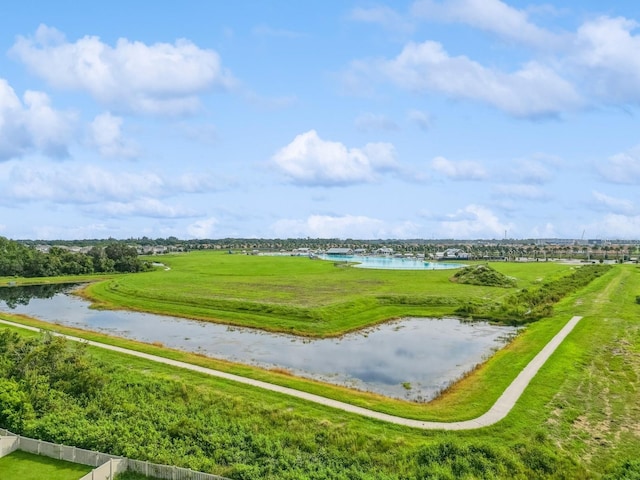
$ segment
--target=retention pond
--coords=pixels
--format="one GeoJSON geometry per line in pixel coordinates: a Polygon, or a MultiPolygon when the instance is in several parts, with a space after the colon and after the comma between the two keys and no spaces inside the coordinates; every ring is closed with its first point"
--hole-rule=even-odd
{"type": "Polygon", "coordinates": [[[32,287],[0,287],[0,311],[27,315],[48,322],[96,331],[149,343],[159,342],[168,347],[266,368],[286,369],[295,375],[414,401],[427,401],[435,397],[439,392],[507,343],[517,332],[516,328],[492,325],[485,322],[462,322],[454,318],[437,319],[411,318],[386,323],[363,331],[329,339],[311,339],[179,318],[125,311],[91,310],[88,302],[71,294],[74,286],[47,285],[32,287]]]}

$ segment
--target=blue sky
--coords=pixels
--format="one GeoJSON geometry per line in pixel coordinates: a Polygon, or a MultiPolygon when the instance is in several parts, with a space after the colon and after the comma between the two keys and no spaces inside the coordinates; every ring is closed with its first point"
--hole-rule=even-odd
{"type": "Polygon", "coordinates": [[[569,1],[550,3],[490,0],[340,1],[245,1],[119,2],[4,2],[0,13],[0,235],[18,239],[59,239],[152,237],[205,238],[243,237],[396,238],[579,238],[628,239],[640,237],[640,2],[569,1]]]}

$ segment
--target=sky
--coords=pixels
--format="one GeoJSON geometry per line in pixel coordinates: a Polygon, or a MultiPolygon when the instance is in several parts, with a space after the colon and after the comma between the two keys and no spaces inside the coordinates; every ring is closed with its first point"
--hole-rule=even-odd
{"type": "Polygon", "coordinates": [[[13,239],[180,238],[500,239],[505,238],[640,239],[640,2],[633,0],[540,2],[485,0],[352,1],[348,0],[270,1],[94,2],[34,1],[0,3],[0,235],[13,239]]]}

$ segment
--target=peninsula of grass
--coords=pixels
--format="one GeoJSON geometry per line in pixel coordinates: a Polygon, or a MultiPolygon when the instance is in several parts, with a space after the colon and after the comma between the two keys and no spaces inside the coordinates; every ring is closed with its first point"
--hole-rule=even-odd
{"type": "MultiPolygon", "coordinates": [[[[73,377],[90,374],[77,390],[61,376],[45,382],[52,356],[41,350],[42,368],[37,361],[38,355],[31,353],[21,365],[41,369],[30,373],[23,368],[15,368],[16,375],[36,375],[40,379],[33,394],[19,394],[31,384],[6,376],[12,361],[17,361],[21,355],[10,355],[11,361],[3,361],[6,392],[12,392],[12,398],[39,400],[30,411],[25,403],[14,403],[18,411],[31,412],[22,428],[26,434],[112,453],[127,452],[128,457],[179,465],[241,479],[347,478],[362,479],[484,478],[614,478],[620,472],[634,473],[636,454],[640,449],[640,411],[636,407],[640,402],[640,326],[635,296],[640,287],[640,270],[631,266],[618,266],[559,300],[554,315],[530,325],[517,340],[429,405],[409,405],[441,419],[466,417],[464,411],[499,395],[522,365],[574,314],[585,317],[541,369],[509,415],[494,427],[464,432],[419,431],[364,418],[286,396],[110,352],[87,348],[88,357],[81,356],[73,377]],[[88,397],[84,388],[94,388],[88,397]]],[[[6,416],[12,404],[5,402],[4,428],[12,417],[6,416]]],[[[20,336],[28,338],[38,334],[21,331],[20,336]]],[[[166,356],[187,355],[167,350],[166,356]]],[[[29,353],[22,346],[16,352],[29,353]]]]}
{"type": "MultiPolygon", "coordinates": [[[[313,337],[336,336],[392,319],[409,316],[440,317],[461,314],[462,308],[471,303],[485,305],[482,311],[496,311],[506,298],[524,288],[534,289],[544,282],[551,282],[571,274],[573,267],[551,263],[526,264],[496,263],[491,266],[503,275],[517,279],[517,284],[509,288],[480,285],[465,285],[450,282],[451,270],[404,271],[349,268],[336,268],[332,262],[296,257],[280,257],[233,255],[210,252],[192,252],[188,254],[163,256],[162,261],[169,267],[150,272],[121,276],[107,281],[91,284],[81,294],[95,303],[95,308],[126,309],[169,315],[313,337]]],[[[502,317],[495,319],[508,323],[510,319],[502,317]]]]}
{"type": "Polygon", "coordinates": [[[37,455],[21,451],[15,451],[8,455],[0,458],[0,479],[5,480],[77,480],[91,471],[92,467],[37,455]]]}

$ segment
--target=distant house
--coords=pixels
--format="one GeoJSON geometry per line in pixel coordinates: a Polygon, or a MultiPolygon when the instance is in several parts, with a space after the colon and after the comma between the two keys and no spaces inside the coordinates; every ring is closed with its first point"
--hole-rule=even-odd
{"type": "Polygon", "coordinates": [[[451,248],[441,252],[436,252],[436,259],[440,260],[453,259],[469,259],[469,254],[465,251],[461,249],[451,248]]]}
{"type": "Polygon", "coordinates": [[[337,255],[344,256],[353,255],[354,251],[350,248],[344,248],[332,247],[334,248],[330,248],[326,251],[327,255],[337,255]]]}
{"type": "Polygon", "coordinates": [[[358,248],[354,250],[354,254],[359,255],[365,255],[367,252],[367,250],[363,248],[358,248]]]}
{"type": "Polygon", "coordinates": [[[394,253],[394,250],[391,248],[385,247],[381,247],[376,250],[375,253],[381,255],[390,255],[394,253]]]}

